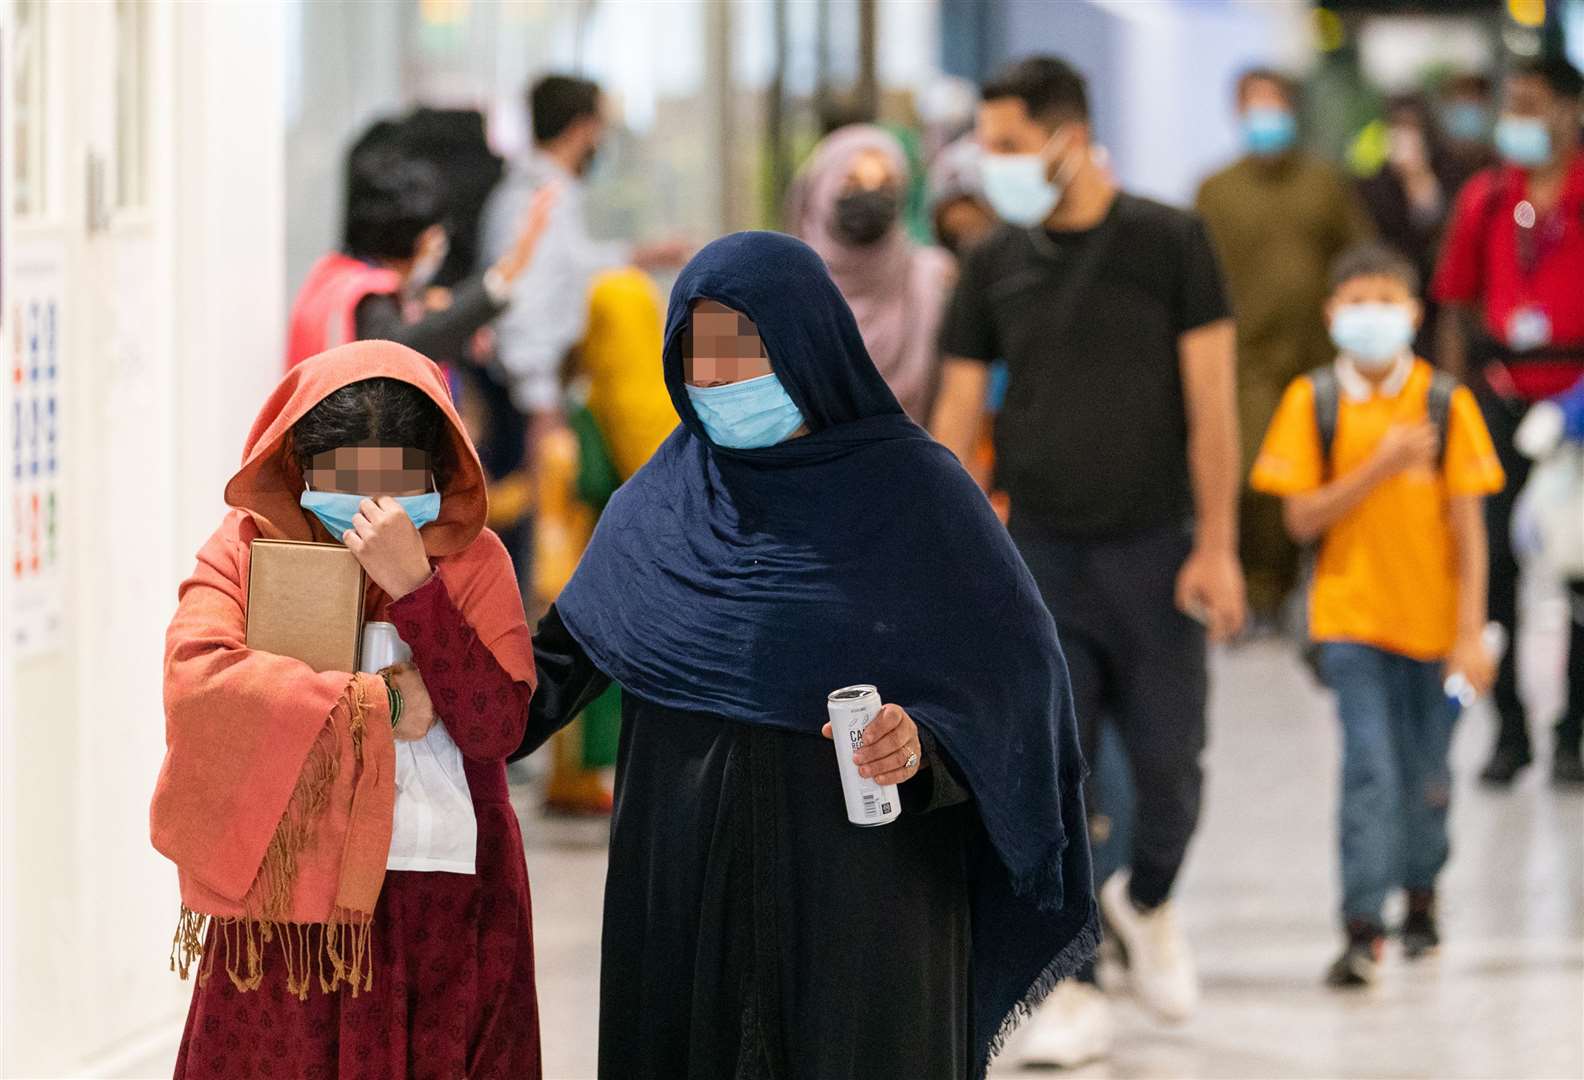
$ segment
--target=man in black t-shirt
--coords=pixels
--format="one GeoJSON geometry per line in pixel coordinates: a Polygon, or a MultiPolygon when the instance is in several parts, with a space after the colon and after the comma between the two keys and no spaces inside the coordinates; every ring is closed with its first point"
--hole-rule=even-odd
{"type": "MultiPolygon", "coordinates": [[[[1202,776],[1198,761],[1205,740],[1206,636],[1221,640],[1238,632],[1244,617],[1244,587],[1236,549],[1239,472],[1233,323],[1206,230],[1194,215],[1119,191],[1096,159],[1083,77],[1060,59],[1031,57],[987,83],[978,119],[986,197],[1006,223],[967,255],[943,332],[944,376],[931,428],[967,464],[982,416],[989,362],[1004,358],[1011,376],[995,429],[995,486],[1010,496],[1010,530],[1056,620],[1069,666],[1087,756],[1094,760],[1101,717],[1116,724],[1137,788],[1131,871],[1114,875],[1100,890],[1106,917],[1128,950],[1134,987],[1145,1004],[1167,1019],[1184,1019],[1197,1004],[1197,977],[1169,897],[1198,817],[1202,776]]],[[[1111,1017],[1089,973],[1087,979],[1062,983],[1020,1044],[1025,1061],[1069,1066],[1106,1053],[1111,1017]]]]}

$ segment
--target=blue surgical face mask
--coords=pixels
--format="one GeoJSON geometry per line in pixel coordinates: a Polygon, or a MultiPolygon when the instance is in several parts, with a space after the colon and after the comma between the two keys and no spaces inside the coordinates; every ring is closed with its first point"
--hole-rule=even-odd
{"type": "MultiPolygon", "coordinates": [[[[370,496],[353,493],[305,490],[300,497],[300,505],[314,514],[334,538],[339,541],[345,531],[352,528],[352,519],[358,512],[361,502],[370,496]]],[[[437,519],[441,503],[440,493],[436,491],[414,496],[396,496],[396,500],[417,528],[421,528],[437,519]]]]}
{"type": "Polygon", "coordinates": [[[1067,128],[1057,128],[1041,152],[1024,154],[984,153],[980,160],[981,181],[986,199],[1001,220],[1022,227],[1032,227],[1044,221],[1057,206],[1080,162],[1062,168],[1057,178],[1049,179],[1045,151],[1067,128]]]}
{"type": "Polygon", "coordinates": [[[1487,138],[1490,122],[1489,112],[1484,106],[1470,101],[1453,101],[1442,107],[1439,116],[1441,127],[1447,135],[1454,139],[1466,142],[1481,142],[1487,138]]]}
{"type": "Polygon", "coordinates": [[[1335,346],[1364,368],[1380,370],[1398,359],[1410,345],[1415,331],[1412,309],[1405,305],[1391,303],[1366,302],[1342,305],[1330,320],[1330,336],[1335,346]]]}
{"type": "Polygon", "coordinates": [[[1041,154],[1000,154],[988,153],[982,158],[981,173],[985,197],[997,215],[1006,222],[1023,227],[1032,227],[1045,220],[1060,201],[1063,187],[1046,177],[1047,164],[1041,154]]]}
{"type": "Polygon", "coordinates": [[[709,437],[716,445],[736,449],[754,449],[772,446],[789,438],[804,422],[803,416],[774,373],[720,386],[702,387],[687,385],[686,390],[695,412],[709,437]]]}
{"type": "Polygon", "coordinates": [[[1250,153],[1260,156],[1271,156],[1281,153],[1291,147],[1296,139],[1296,119],[1289,109],[1261,106],[1248,109],[1241,118],[1241,128],[1244,145],[1250,153]]]}
{"type": "Polygon", "coordinates": [[[1550,131],[1542,118],[1503,114],[1496,123],[1494,133],[1495,146],[1503,159],[1522,168],[1535,168],[1548,164],[1552,158],[1552,151],[1550,131]]]}

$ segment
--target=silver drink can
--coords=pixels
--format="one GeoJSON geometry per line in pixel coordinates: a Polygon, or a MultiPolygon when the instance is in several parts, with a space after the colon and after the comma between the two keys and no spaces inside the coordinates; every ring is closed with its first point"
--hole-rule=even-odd
{"type": "Polygon", "coordinates": [[[412,651],[401,638],[396,626],[390,622],[368,621],[364,627],[361,650],[360,667],[362,672],[375,673],[393,665],[412,660],[412,651]]]}
{"type": "Polygon", "coordinates": [[[827,704],[848,819],[856,825],[867,827],[888,824],[900,815],[901,807],[898,786],[880,785],[874,779],[861,776],[852,756],[863,744],[863,731],[883,707],[881,699],[874,685],[860,684],[833,691],[828,695],[827,704]]]}

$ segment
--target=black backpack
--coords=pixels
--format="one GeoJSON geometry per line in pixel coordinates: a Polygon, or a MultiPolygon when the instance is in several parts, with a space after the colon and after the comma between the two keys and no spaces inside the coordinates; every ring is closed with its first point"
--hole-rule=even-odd
{"type": "MultiPolygon", "coordinates": [[[[1307,376],[1313,388],[1314,415],[1321,454],[1323,477],[1330,480],[1331,452],[1335,437],[1340,409],[1341,387],[1334,366],[1329,364],[1313,369],[1307,376]]],[[[1460,385],[1455,378],[1441,369],[1434,369],[1426,403],[1427,417],[1436,429],[1439,439],[1437,462],[1443,461],[1445,455],[1452,397],[1460,385]]]]}
{"type": "MultiPolygon", "coordinates": [[[[1322,464],[1322,478],[1328,482],[1331,478],[1331,453],[1337,429],[1342,389],[1334,366],[1329,364],[1313,369],[1307,376],[1313,386],[1313,406],[1322,464]]],[[[1441,369],[1434,369],[1426,401],[1427,417],[1434,426],[1438,436],[1437,463],[1443,462],[1446,451],[1452,398],[1460,385],[1455,378],[1441,369]]],[[[1319,544],[1317,540],[1304,546],[1301,552],[1300,585],[1307,599],[1312,589],[1319,544]]],[[[1300,635],[1300,655],[1316,678],[1323,683],[1318,660],[1318,644],[1310,637],[1306,616],[1300,635]]]]}

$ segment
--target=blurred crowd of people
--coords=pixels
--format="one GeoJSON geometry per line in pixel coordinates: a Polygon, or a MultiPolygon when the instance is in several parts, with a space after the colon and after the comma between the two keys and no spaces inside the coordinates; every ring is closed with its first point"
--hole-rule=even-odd
{"type": "MultiPolygon", "coordinates": [[[[1192,209],[1170,207],[1120,189],[1091,123],[1089,86],[1066,61],[1040,56],[999,72],[955,129],[932,132],[920,165],[914,133],[875,122],[839,124],[824,134],[790,185],[781,225],[816,251],[852,310],[870,356],[908,414],[952,450],[987,492],[1054,616],[1071,675],[1086,754],[1095,761],[1104,727],[1115,732],[1137,799],[1121,870],[1097,882],[1107,922],[1126,948],[1134,990],[1164,1020],[1192,1014],[1199,982],[1170,898],[1199,817],[1210,643],[1284,634],[1302,642],[1337,699],[1344,735],[1340,853],[1344,950],[1326,976],[1337,987],[1370,983],[1387,934],[1382,907],[1394,887],[1407,891],[1403,948],[1416,957],[1436,945],[1435,879],[1447,855],[1448,740],[1461,703],[1442,685],[1449,674],[1492,696],[1499,729],[1483,778],[1505,786],[1532,760],[1531,723],[1517,691],[1514,641],[1520,560],[1565,581],[1573,598],[1566,707],[1557,725],[1550,769],[1557,784],[1584,784],[1584,480],[1584,175],[1580,74],[1558,56],[1448,77],[1422,94],[1389,96],[1342,163],[1305,150],[1301,84],[1276,69],[1253,68],[1236,80],[1230,104],[1244,152],[1202,182],[1192,209]]],[[[507,164],[491,151],[478,113],[425,109],[374,124],[347,153],[343,242],[314,266],[293,305],[288,365],[354,338],[395,339],[440,362],[490,479],[490,520],[515,557],[530,621],[556,600],[614,489],[639,469],[678,422],[661,375],[662,295],[650,274],[682,266],[695,243],[678,237],[645,246],[591,236],[583,181],[607,131],[606,101],[592,81],[553,73],[527,90],[533,149],[507,164]]],[[[614,684],[555,740],[546,804],[570,813],[608,813],[621,707],[614,684]]],[[[1106,1053],[1112,1021],[1092,968],[1057,989],[1018,1051],[1028,1060],[1068,1066],[1106,1053]]]]}

